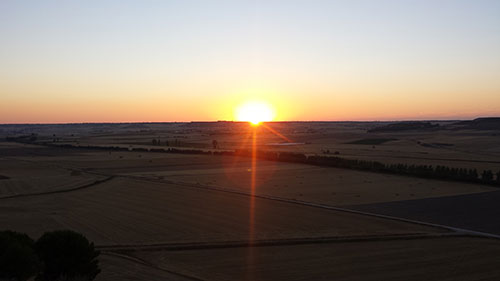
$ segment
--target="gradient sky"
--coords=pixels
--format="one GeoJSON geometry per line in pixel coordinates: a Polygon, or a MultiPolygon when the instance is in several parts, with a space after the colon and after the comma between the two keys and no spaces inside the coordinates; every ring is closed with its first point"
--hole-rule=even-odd
{"type": "Polygon", "coordinates": [[[455,0],[409,1],[402,0],[330,1],[303,0],[221,1],[194,0],[164,1],[44,1],[0,0],[0,123],[169,121],[212,120],[233,120],[236,106],[250,100],[269,102],[275,109],[277,120],[361,120],[473,118],[479,116],[500,115],[500,1],[455,0]]]}

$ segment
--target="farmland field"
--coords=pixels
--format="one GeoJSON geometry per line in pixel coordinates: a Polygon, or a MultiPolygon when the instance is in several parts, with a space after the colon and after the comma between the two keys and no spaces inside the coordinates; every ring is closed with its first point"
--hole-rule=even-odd
{"type": "MultiPolygon", "coordinates": [[[[0,224],[3,228],[27,233],[35,239],[48,230],[69,229],[82,233],[101,250],[100,263],[103,271],[96,280],[331,280],[332,275],[337,280],[493,280],[500,274],[495,257],[500,253],[496,224],[488,215],[500,212],[493,200],[498,192],[498,186],[432,179],[287,162],[281,162],[210,153],[250,147],[244,127],[234,127],[232,133],[222,133],[225,123],[212,127],[205,124],[153,124],[140,126],[139,131],[118,125],[96,131],[90,127],[78,128],[70,135],[64,135],[54,127],[45,132],[48,139],[56,133],[60,139],[47,143],[44,139],[44,131],[40,129],[40,141],[20,141],[0,142],[0,224]],[[173,144],[175,149],[203,149],[210,154],[164,153],[173,144]],[[212,138],[218,138],[219,147],[211,147],[212,138]],[[160,139],[160,144],[152,145],[151,139],[160,139]]],[[[499,152],[493,141],[497,136],[484,137],[477,133],[453,132],[440,139],[423,133],[417,137],[408,133],[365,133],[373,124],[278,124],[272,125],[289,136],[294,145],[281,145],[282,140],[262,131],[255,145],[260,149],[380,161],[385,163],[436,164],[479,169],[496,169],[499,152]]]]}
{"type": "Polygon", "coordinates": [[[403,240],[376,242],[338,243],[311,245],[260,247],[253,250],[251,258],[246,248],[225,249],[215,249],[180,251],[134,252],[132,254],[163,268],[173,268],[179,272],[205,280],[331,280],[330,276],[335,276],[335,280],[469,280],[494,280],[500,273],[496,258],[500,253],[500,246],[498,242],[485,239],[457,238],[441,239],[403,240]]]}

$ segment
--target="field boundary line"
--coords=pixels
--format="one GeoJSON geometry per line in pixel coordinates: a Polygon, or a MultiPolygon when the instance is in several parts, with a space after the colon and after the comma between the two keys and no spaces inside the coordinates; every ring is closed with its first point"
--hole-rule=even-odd
{"type": "Polygon", "coordinates": [[[161,183],[171,184],[209,190],[223,192],[264,199],[277,201],[323,209],[331,210],[355,214],[380,218],[410,223],[431,227],[444,229],[449,231],[461,233],[474,236],[497,239],[500,239],[500,235],[493,234],[444,225],[398,217],[374,213],[339,207],[323,204],[285,198],[268,195],[259,195],[239,190],[199,184],[195,184],[183,182],[178,182],[135,176],[119,175],[119,176],[138,180],[142,180],[161,183]]]}
{"type": "Polygon", "coordinates": [[[291,246],[296,245],[302,245],[334,243],[365,242],[386,241],[405,240],[428,239],[434,239],[454,237],[472,237],[464,233],[452,232],[445,232],[443,233],[418,233],[400,234],[344,236],[312,237],[298,238],[269,239],[253,240],[206,242],[180,243],[137,244],[123,245],[96,245],[96,248],[104,252],[148,251],[157,251],[161,250],[176,251],[215,249],[253,247],[291,246]]]}
{"type": "Polygon", "coordinates": [[[113,176],[107,176],[106,178],[99,180],[83,185],[68,189],[57,190],[42,192],[32,193],[22,194],[18,194],[2,197],[0,197],[0,200],[4,199],[8,199],[24,197],[38,196],[54,194],[61,193],[65,193],[79,190],[88,188],[108,181],[116,177],[112,175],[113,176]]]}
{"type": "Polygon", "coordinates": [[[128,260],[139,264],[159,270],[164,272],[182,277],[191,280],[200,281],[204,281],[206,280],[200,278],[181,273],[167,269],[161,267],[153,264],[147,261],[137,257],[115,252],[108,251],[104,252],[103,250],[102,254],[105,255],[112,256],[128,260]]]}

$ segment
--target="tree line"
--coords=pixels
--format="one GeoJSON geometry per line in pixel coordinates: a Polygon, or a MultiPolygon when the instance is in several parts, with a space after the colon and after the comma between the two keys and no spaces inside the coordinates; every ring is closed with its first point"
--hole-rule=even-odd
{"type": "MultiPolygon", "coordinates": [[[[410,176],[424,178],[446,180],[485,184],[500,186],[500,171],[495,173],[491,170],[484,170],[480,174],[476,168],[467,169],[465,168],[457,168],[440,165],[435,166],[429,165],[425,165],[405,164],[401,163],[395,164],[386,164],[376,161],[349,159],[336,156],[326,156],[312,155],[308,156],[301,153],[285,152],[265,151],[259,150],[255,152],[255,156],[260,159],[274,161],[299,163],[340,168],[393,174],[410,176]]],[[[181,153],[190,154],[207,154],[233,156],[252,157],[254,153],[250,150],[220,151],[212,151],[170,149],[161,151],[156,150],[156,152],[181,153]]],[[[150,150],[155,152],[155,149],[150,150]]]]}
{"type": "Polygon", "coordinates": [[[174,139],[173,141],[166,140],[162,141],[162,140],[158,138],[159,139],[152,139],[151,144],[155,146],[180,146],[181,144],[181,143],[178,139],[174,139]]]}
{"type": "MultiPolygon", "coordinates": [[[[484,184],[500,186],[500,171],[495,173],[491,170],[485,170],[480,173],[474,168],[469,169],[461,168],[457,168],[440,165],[435,166],[429,165],[401,164],[403,163],[393,164],[386,164],[376,161],[341,158],[336,156],[325,156],[313,155],[307,156],[301,153],[262,151],[255,152],[256,158],[275,161],[299,163],[340,168],[393,174],[410,176],[433,179],[458,181],[484,184]]],[[[236,150],[234,156],[241,156],[252,157],[252,151],[246,150],[236,150]]]]}
{"type": "MultiPolygon", "coordinates": [[[[387,164],[376,161],[351,159],[334,156],[306,155],[301,153],[258,150],[255,153],[256,158],[273,161],[299,163],[348,169],[367,171],[434,179],[476,183],[500,186],[500,171],[496,172],[489,170],[479,171],[474,168],[469,169],[461,168],[457,168],[440,165],[435,166],[429,165],[410,165],[402,163],[394,164],[387,164]]],[[[230,156],[253,157],[254,153],[250,150],[243,149],[239,149],[232,151],[208,151],[196,149],[156,148],[131,148],[114,146],[110,147],[98,146],[76,146],[69,144],[61,144],[43,143],[46,145],[52,146],[74,148],[74,147],[105,150],[122,151],[153,152],[185,154],[194,154],[213,155],[230,156]]]]}

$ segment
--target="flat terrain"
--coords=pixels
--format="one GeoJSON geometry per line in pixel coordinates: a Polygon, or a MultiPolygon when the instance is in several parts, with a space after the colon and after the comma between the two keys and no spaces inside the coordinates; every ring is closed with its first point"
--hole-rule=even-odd
{"type": "Polygon", "coordinates": [[[2,167],[2,175],[9,177],[0,181],[0,198],[22,196],[32,194],[37,194],[47,192],[54,192],[68,190],[88,185],[105,179],[104,176],[88,174],[68,169],[62,169],[50,164],[43,164],[35,162],[31,160],[26,161],[15,159],[4,158],[0,160],[0,167],[2,167]]]}
{"type": "Polygon", "coordinates": [[[333,280],[372,280],[437,280],[496,280],[500,274],[497,258],[500,254],[500,243],[494,240],[473,238],[441,238],[435,239],[376,241],[288,246],[278,246],[254,248],[215,249],[180,251],[136,252],[130,253],[162,268],[175,270],[184,274],[206,280],[333,280]]]}
{"type": "MultiPolygon", "coordinates": [[[[372,129],[390,124],[390,122],[272,122],[257,128],[257,137],[256,144],[259,149],[299,152],[309,154],[322,154],[328,150],[331,154],[338,152],[339,156],[360,159],[378,160],[387,163],[397,163],[439,165],[461,168],[491,169],[500,172],[500,124],[493,130],[475,129],[471,127],[460,129],[453,125],[456,121],[435,121],[434,124],[442,126],[440,130],[416,130],[371,132],[372,129]],[[391,140],[385,142],[372,140],[391,140]],[[285,145],[293,142],[297,145],[285,145]]],[[[124,124],[81,124],[55,125],[8,125],[0,126],[0,136],[18,136],[36,134],[38,141],[84,145],[110,145],[128,147],[166,148],[170,147],[183,148],[213,149],[212,141],[217,140],[217,150],[232,150],[236,148],[250,148],[252,144],[249,126],[245,123],[229,122],[194,122],[190,123],[146,123],[124,124]],[[153,140],[158,141],[153,146],[153,140]]]]}
{"type": "Polygon", "coordinates": [[[270,239],[312,237],[349,236],[438,232],[442,230],[417,225],[341,212],[258,198],[252,200],[249,196],[170,184],[139,181],[126,178],[118,178],[89,188],[68,193],[52,194],[22,198],[5,199],[1,201],[0,225],[8,229],[14,229],[26,232],[35,237],[39,236],[42,231],[69,228],[81,232],[100,245],[114,245],[174,243],[185,243],[225,241],[239,241],[251,239],[270,239]]]}
{"type": "Polygon", "coordinates": [[[99,257],[102,271],[95,280],[99,281],[110,280],[158,280],[181,281],[187,281],[192,279],[160,269],[126,255],[104,253],[99,257]]]}
{"type": "MultiPolygon", "coordinates": [[[[370,173],[344,169],[326,168],[294,164],[281,164],[271,167],[264,161],[258,161],[257,168],[256,193],[298,200],[337,206],[383,202],[421,198],[439,197],[449,195],[466,194],[499,190],[496,188],[487,186],[422,179],[383,174],[370,173]]],[[[149,176],[164,176],[174,181],[197,183],[210,186],[249,191],[249,184],[251,173],[245,169],[206,169],[193,174],[189,171],[175,172],[163,172],[159,171],[149,174],[149,176]]]]}
{"type": "MultiPolygon", "coordinates": [[[[500,275],[497,258],[500,254],[500,241],[474,232],[500,234],[496,218],[500,215],[498,188],[484,185],[434,180],[291,163],[257,160],[254,167],[250,158],[226,156],[178,154],[138,151],[50,147],[36,144],[46,141],[57,144],[112,146],[124,148],[170,148],[220,151],[252,147],[248,124],[220,122],[219,123],[26,125],[0,126],[0,136],[30,139],[29,143],[0,141],[0,228],[24,232],[36,239],[47,230],[70,229],[83,233],[102,251],[100,262],[103,270],[96,280],[496,280],[500,275]],[[459,230],[426,223],[463,228],[459,230]],[[211,145],[217,139],[217,148],[211,145]],[[397,217],[392,219],[378,215],[397,217]]],[[[433,165],[494,170],[500,170],[500,134],[495,131],[460,130],[385,132],[371,133],[367,131],[386,123],[355,122],[351,123],[272,123],[258,128],[256,146],[260,149],[306,153],[396,163],[433,165]]]]}
{"type": "MultiPolygon", "coordinates": [[[[338,206],[375,203],[446,196],[494,191],[498,188],[482,185],[431,180],[400,176],[364,172],[346,169],[328,168],[306,165],[258,160],[256,166],[256,194],[275,196],[290,199],[338,206]]],[[[95,152],[83,150],[77,154],[70,150],[48,148],[46,154],[51,155],[36,157],[47,163],[82,170],[94,176],[108,176],[112,175],[131,176],[138,178],[164,181],[168,183],[195,184],[200,186],[236,190],[250,192],[250,180],[252,167],[251,158],[240,157],[170,154],[146,152],[95,152]],[[68,153],[76,157],[68,157],[63,154],[68,153]]],[[[18,157],[18,159],[30,160],[30,158],[18,157]]]]}
{"type": "Polygon", "coordinates": [[[350,206],[347,208],[369,212],[407,218],[439,224],[443,224],[451,226],[500,235],[500,225],[496,219],[491,219],[500,217],[500,210],[499,206],[500,198],[500,191],[493,192],[432,198],[371,204],[350,206]]]}

